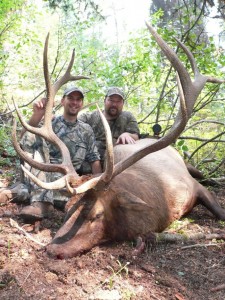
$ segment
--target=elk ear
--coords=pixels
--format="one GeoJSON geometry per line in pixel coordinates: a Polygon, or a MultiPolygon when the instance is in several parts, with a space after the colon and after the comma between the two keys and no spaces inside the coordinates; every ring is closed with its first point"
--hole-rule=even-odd
{"type": "Polygon", "coordinates": [[[113,201],[114,209],[114,215],[116,215],[116,221],[114,225],[114,229],[116,233],[120,232],[118,237],[115,233],[115,238],[121,238],[121,235],[127,239],[132,240],[145,232],[146,227],[151,228],[155,229],[154,220],[152,217],[152,212],[153,210],[151,206],[143,201],[135,195],[126,191],[122,191],[118,193],[113,201]],[[149,224],[153,226],[149,227],[149,224]]]}
{"type": "Polygon", "coordinates": [[[116,198],[118,207],[130,210],[132,211],[133,210],[137,212],[137,211],[141,212],[140,211],[151,209],[151,205],[147,204],[140,198],[126,191],[118,193],[116,198]]]}

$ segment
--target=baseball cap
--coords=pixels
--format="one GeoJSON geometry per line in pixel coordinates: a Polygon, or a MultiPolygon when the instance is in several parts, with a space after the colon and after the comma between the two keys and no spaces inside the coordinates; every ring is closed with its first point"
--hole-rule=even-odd
{"type": "Polygon", "coordinates": [[[63,95],[64,96],[62,97],[67,96],[73,92],[79,92],[82,96],[84,99],[84,94],[81,88],[75,87],[70,87],[66,89],[65,90],[63,95]]]}
{"type": "Polygon", "coordinates": [[[113,95],[118,95],[122,97],[124,100],[125,96],[123,91],[121,91],[123,90],[117,87],[110,87],[107,92],[106,97],[109,97],[113,95]]]}

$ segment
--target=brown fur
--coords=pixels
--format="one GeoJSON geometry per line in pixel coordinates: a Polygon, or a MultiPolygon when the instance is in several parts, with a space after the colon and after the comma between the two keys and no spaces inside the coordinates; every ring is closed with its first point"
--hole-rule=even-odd
{"type": "MultiPolygon", "coordinates": [[[[131,240],[139,236],[144,236],[150,232],[161,232],[172,222],[190,211],[196,204],[201,203],[207,207],[218,218],[225,220],[225,210],[220,207],[213,196],[206,188],[201,185],[190,175],[184,162],[176,150],[171,147],[168,147],[157,152],[151,154],[145,157],[127,169],[112,180],[109,186],[106,190],[90,190],[83,195],[72,207],[68,212],[64,224],[58,232],[52,242],[48,245],[47,250],[51,255],[62,258],[74,256],[89,250],[94,246],[109,240],[131,240]]],[[[114,148],[115,159],[117,162],[128,156],[148,143],[155,143],[154,139],[146,139],[138,141],[135,145],[119,145],[114,148]]]]}

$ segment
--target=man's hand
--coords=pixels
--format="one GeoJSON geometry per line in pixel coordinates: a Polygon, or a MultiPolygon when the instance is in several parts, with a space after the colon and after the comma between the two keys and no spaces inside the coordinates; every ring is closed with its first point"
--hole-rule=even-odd
{"type": "MultiPolygon", "coordinates": [[[[29,121],[28,120],[28,124],[34,127],[37,127],[39,123],[42,119],[44,115],[45,111],[46,104],[47,100],[47,98],[43,98],[39,100],[34,102],[33,105],[33,113],[29,121]]],[[[24,127],[21,132],[21,139],[24,134],[26,130],[24,127]]]]}
{"type": "Polygon", "coordinates": [[[117,140],[116,142],[116,146],[118,144],[135,144],[137,139],[138,139],[138,136],[135,134],[131,134],[127,132],[124,132],[126,133],[121,134],[117,140]]]}
{"type": "Polygon", "coordinates": [[[93,174],[98,174],[102,173],[102,169],[100,161],[95,161],[91,163],[92,173],[93,174]]]}
{"type": "Polygon", "coordinates": [[[33,114],[39,117],[40,119],[41,120],[44,115],[47,99],[48,98],[42,98],[39,100],[34,102],[33,105],[33,114]]]}

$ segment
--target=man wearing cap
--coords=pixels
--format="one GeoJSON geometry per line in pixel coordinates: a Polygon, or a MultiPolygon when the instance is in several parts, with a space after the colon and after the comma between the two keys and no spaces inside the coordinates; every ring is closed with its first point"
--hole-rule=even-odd
{"type": "MultiPolygon", "coordinates": [[[[63,115],[57,116],[52,119],[52,127],[57,136],[65,143],[70,152],[72,162],[75,169],[79,174],[86,174],[90,169],[93,174],[100,173],[102,172],[98,150],[95,143],[95,139],[93,131],[89,125],[77,120],[77,116],[83,105],[84,94],[83,94],[82,90],[76,87],[72,87],[67,89],[66,89],[61,100],[61,104],[63,107],[63,115]],[[87,172],[84,168],[85,163],[91,165],[87,172]]],[[[50,215],[53,210],[54,201],[58,203],[63,200],[64,203],[68,200],[68,196],[59,191],[52,191],[44,190],[38,187],[28,179],[25,179],[25,190],[28,185],[30,192],[30,205],[25,207],[21,210],[20,215],[23,219],[31,221],[35,220],[39,220],[50,215]]],[[[61,163],[61,154],[57,146],[45,141],[40,137],[28,132],[23,131],[21,144],[24,150],[28,152],[36,160],[54,163],[61,163]]],[[[36,128],[41,121],[44,115],[46,103],[46,97],[33,104],[33,113],[28,123],[36,128]]],[[[36,172],[36,176],[43,180],[52,181],[63,175],[57,173],[49,174],[35,170],[31,170],[36,172]]]]}
{"type": "MultiPolygon", "coordinates": [[[[104,100],[104,109],[103,113],[107,120],[111,129],[112,136],[114,145],[121,144],[132,144],[139,139],[139,130],[137,122],[135,118],[132,113],[127,111],[123,111],[124,101],[125,98],[124,93],[120,88],[116,87],[110,87],[108,90],[104,100]]],[[[79,115],[78,119],[90,125],[94,131],[96,142],[101,158],[101,162],[105,161],[104,160],[104,156],[106,147],[105,134],[100,117],[98,110],[93,112],[89,112],[79,115]]]]}

